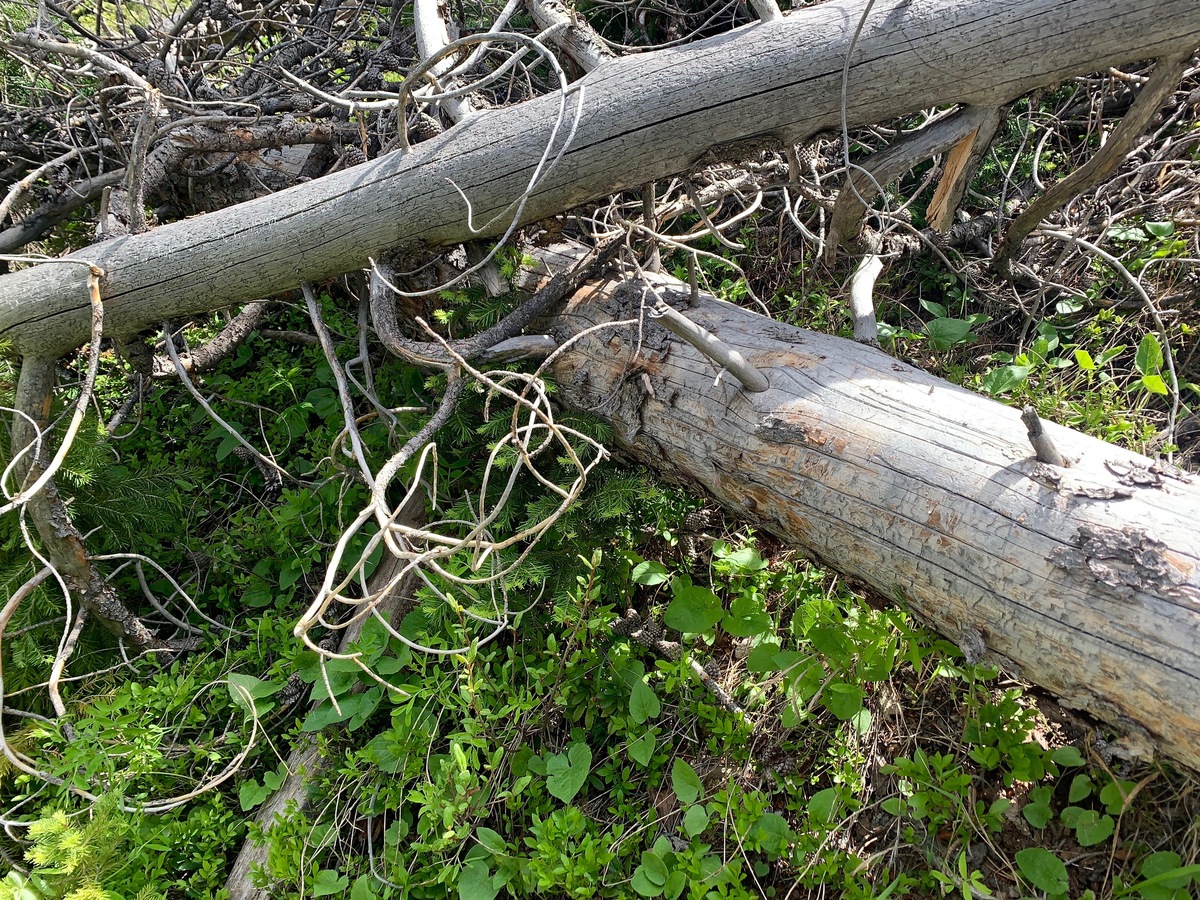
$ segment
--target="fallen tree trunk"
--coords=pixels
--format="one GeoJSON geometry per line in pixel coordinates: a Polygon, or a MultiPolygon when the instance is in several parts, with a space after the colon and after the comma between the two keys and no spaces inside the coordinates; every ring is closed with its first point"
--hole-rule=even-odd
{"type": "MultiPolygon", "coordinates": [[[[1200,486],[1151,460],[1061,427],[1044,427],[1069,466],[1059,468],[1035,460],[1018,411],[963,390],[861,344],[789,327],[707,296],[685,313],[767,377],[767,391],[749,392],[727,371],[719,380],[710,359],[651,321],[641,333],[630,327],[604,329],[583,338],[553,366],[560,401],[608,419],[620,447],[651,467],[688,478],[732,510],[911,609],[974,656],[988,658],[1126,732],[1125,750],[1142,755],[1155,748],[1195,768],[1200,763],[1200,531],[1196,526],[1200,486]]],[[[646,295],[642,285],[609,283],[580,290],[558,322],[559,343],[598,323],[634,318],[646,295]]],[[[677,307],[687,306],[687,287],[663,278],[677,307]]]]}
{"type": "MultiPolygon", "coordinates": [[[[559,149],[577,108],[578,124],[562,161],[535,186],[520,217],[526,223],[693,168],[709,154],[738,157],[760,148],[794,143],[841,124],[843,62],[850,55],[845,101],[848,125],[872,123],[951,102],[996,107],[1036,88],[1110,65],[1190,51],[1200,42],[1200,3],[1182,0],[877,0],[852,50],[851,42],[867,0],[821,4],[697,43],[614,60],[601,66],[571,87],[566,124],[553,147],[559,149]]],[[[487,111],[404,154],[394,154],[257,200],[89,247],[73,257],[102,267],[106,330],[116,336],[131,334],[169,318],[209,311],[293,289],[302,280],[318,280],[364,267],[369,257],[388,249],[433,247],[503,233],[511,217],[510,204],[525,190],[551,136],[561,98],[556,94],[506,109],[487,111]],[[471,231],[459,187],[469,200],[482,231],[471,231]]],[[[85,266],[55,263],[0,277],[0,338],[19,353],[64,354],[88,338],[90,317],[85,266]]]]}

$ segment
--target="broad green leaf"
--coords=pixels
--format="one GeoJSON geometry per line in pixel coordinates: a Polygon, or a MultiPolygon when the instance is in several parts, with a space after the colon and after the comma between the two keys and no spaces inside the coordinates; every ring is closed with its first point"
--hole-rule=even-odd
{"type": "Polygon", "coordinates": [[[1062,894],[1066,892],[1069,885],[1066,867],[1060,859],[1048,850],[1040,847],[1032,847],[1016,852],[1015,859],[1022,875],[1033,885],[1048,894],[1062,894]]]}
{"type": "Polygon", "coordinates": [[[375,880],[369,875],[362,875],[356,879],[351,889],[350,896],[350,900],[379,900],[379,896],[374,889],[375,880]]]}
{"type": "Polygon", "coordinates": [[[636,724],[643,724],[647,719],[657,717],[661,710],[661,704],[653,690],[643,680],[638,680],[634,684],[629,703],[629,709],[631,717],[636,724]]]}
{"type": "Polygon", "coordinates": [[[658,886],[665,885],[670,873],[667,864],[656,852],[648,851],[642,853],[640,866],[649,881],[658,886]]]}
{"type": "Polygon", "coordinates": [[[1075,349],[1074,354],[1075,360],[1080,369],[1084,371],[1095,371],[1096,365],[1091,355],[1086,350],[1080,349],[1075,349]]]}
{"type": "Polygon", "coordinates": [[[252,676],[233,672],[226,678],[232,701],[246,712],[261,717],[274,708],[275,703],[267,699],[281,690],[282,685],[274,682],[262,680],[252,676]]]}
{"type": "Polygon", "coordinates": [[[631,759],[643,766],[647,766],[652,758],[656,742],[655,734],[650,731],[628,744],[627,752],[631,759]]]}
{"type": "Polygon", "coordinates": [[[1108,815],[1103,815],[1094,810],[1083,810],[1075,819],[1073,826],[1079,844],[1084,847],[1093,846],[1106,840],[1113,834],[1115,826],[1113,818],[1108,815]]]}
{"type": "Polygon", "coordinates": [[[507,850],[506,843],[501,835],[492,829],[480,826],[476,828],[475,837],[479,844],[493,854],[502,855],[506,854],[507,850]]]}
{"type": "Polygon", "coordinates": [[[830,824],[834,821],[839,799],[837,788],[830,787],[818,792],[809,799],[808,806],[808,814],[814,821],[824,824],[830,824]]]}
{"type": "Polygon", "coordinates": [[[677,576],[672,582],[674,597],[664,614],[664,621],[667,626],[685,633],[702,633],[707,631],[719,622],[724,614],[720,600],[713,592],[705,588],[693,585],[686,576],[677,576]]]}
{"type": "Polygon", "coordinates": [[[703,789],[702,783],[694,769],[682,759],[676,759],[673,765],[671,775],[672,786],[675,793],[680,802],[686,805],[695,802],[703,789]]]}
{"type": "Polygon", "coordinates": [[[820,626],[809,630],[808,637],[816,650],[831,660],[842,663],[849,663],[854,655],[854,648],[848,644],[843,629],[827,626],[820,626]]]}
{"type": "Polygon", "coordinates": [[[844,683],[829,685],[822,699],[823,704],[836,716],[841,720],[845,721],[851,719],[862,710],[865,693],[861,688],[856,685],[844,683]]]}
{"type": "Polygon", "coordinates": [[[795,838],[795,834],[783,817],[775,813],[768,812],[761,815],[748,832],[747,839],[753,846],[772,856],[780,856],[795,838]]]}
{"type": "Polygon", "coordinates": [[[984,391],[991,395],[1006,393],[1017,388],[1027,380],[1029,374],[1033,367],[1026,365],[1010,365],[993,369],[983,378],[981,385],[984,391]]]}
{"type": "Polygon", "coordinates": [[[546,760],[547,789],[551,795],[561,800],[568,804],[580,791],[587,779],[592,761],[592,753],[588,745],[582,742],[576,742],[570,745],[566,754],[557,754],[546,760]]]}
{"type": "Polygon", "coordinates": [[[691,838],[704,833],[704,829],[708,828],[708,812],[704,811],[703,805],[697,804],[689,807],[683,815],[683,832],[691,838]]]}
{"type": "Polygon", "coordinates": [[[1099,798],[1105,805],[1107,812],[1112,815],[1119,815],[1124,812],[1128,799],[1132,796],[1132,792],[1135,785],[1134,781],[1124,780],[1119,780],[1108,783],[1100,792],[1099,798]]]}
{"type": "Polygon", "coordinates": [[[1147,392],[1163,396],[1168,395],[1169,391],[1165,382],[1160,375],[1145,375],[1140,380],[1141,385],[1147,392]]]}
{"type": "Polygon", "coordinates": [[[696,837],[705,831],[709,824],[709,816],[702,805],[697,804],[689,807],[683,818],[683,831],[691,838],[696,837]]]}
{"type": "Polygon", "coordinates": [[[761,557],[756,548],[752,546],[744,546],[733,552],[726,551],[720,558],[718,564],[719,568],[732,574],[751,574],[766,568],[767,564],[761,557]]]}
{"type": "Polygon", "coordinates": [[[1136,891],[1145,900],[1190,900],[1192,895],[1186,890],[1190,881],[1194,879],[1200,882],[1200,864],[1183,866],[1179,855],[1169,851],[1160,851],[1149,855],[1142,863],[1141,873],[1144,880],[1133,885],[1130,890],[1131,894],[1136,891]]]}
{"type": "Polygon", "coordinates": [[[657,561],[643,561],[634,568],[631,574],[631,580],[637,584],[652,586],[664,583],[669,579],[669,575],[665,567],[657,561]]]}
{"type": "Polygon", "coordinates": [[[682,871],[674,871],[668,878],[663,890],[663,894],[666,900],[674,900],[681,895],[688,884],[688,878],[686,873],[682,871]]]}
{"type": "Polygon", "coordinates": [[[361,726],[378,706],[382,698],[383,688],[378,686],[361,693],[348,695],[339,699],[340,713],[329,700],[324,701],[307,716],[301,728],[305,732],[313,732],[321,730],[329,725],[348,721],[348,730],[354,730],[361,726]]]}
{"type": "Polygon", "coordinates": [[[775,662],[776,658],[780,651],[780,645],[772,642],[764,642],[753,648],[746,661],[747,670],[753,673],[762,674],[779,671],[779,667],[775,662]]]}
{"type": "Polygon", "coordinates": [[[349,886],[349,880],[347,876],[340,876],[337,870],[325,869],[318,872],[313,881],[313,897],[327,896],[343,892],[349,886]]]}
{"type": "Polygon", "coordinates": [[[1068,802],[1073,804],[1079,802],[1090,795],[1093,790],[1093,784],[1090,777],[1085,774],[1079,774],[1073,778],[1068,791],[1068,802]]]}
{"type": "Polygon", "coordinates": [[[751,637],[769,631],[772,627],[772,622],[758,601],[749,597],[738,597],[732,602],[730,610],[725,616],[722,622],[723,629],[735,637],[751,637]]]}
{"type": "Polygon", "coordinates": [[[1069,745],[1055,749],[1051,756],[1052,761],[1058,765],[1065,767],[1072,767],[1084,765],[1085,761],[1078,748],[1069,745]]]}
{"type": "Polygon", "coordinates": [[[327,699],[332,691],[332,695],[339,698],[349,693],[350,689],[359,681],[362,670],[353,660],[339,659],[325,661],[323,667],[321,658],[317,658],[310,668],[307,662],[300,670],[301,678],[307,681],[311,678],[314,685],[312,699],[316,701],[327,699]]]}
{"type": "Polygon", "coordinates": [[[262,803],[272,792],[256,781],[250,780],[241,785],[238,792],[239,802],[242,811],[249,811],[262,803]]]}
{"type": "Polygon", "coordinates": [[[1140,243],[1148,241],[1148,237],[1143,229],[1137,225],[1125,224],[1118,224],[1111,227],[1107,230],[1107,236],[1114,240],[1121,241],[1140,243]]]}
{"type": "Polygon", "coordinates": [[[1153,236],[1160,239],[1172,236],[1175,232],[1175,223],[1172,221],[1162,221],[1160,222],[1146,222],[1144,228],[1153,236]]]}
{"type": "Polygon", "coordinates": [[[973,340],[975,336],[971,331],[972,323],[965,320],[954,318],[938,318],[924,324],[925,329],[935,349],[946,350],[959,344],[973,340]]]}
{"type": "Polygon", "coordinates": [[[494,900],[500,890],[501,885],[495,884],[486,862],[476,858],[466,863],[459,877],[458,884],[458,894],[459,900],[494,900]]]}
{"type": "MultiPolygon", "coordinates": [[[[1171,876],[1182,867],[1182,859],[1179,854],[1169,851],[1160,851],[1148,855],[1141,864],[1141,873],[1144,878],[1150,878],[1158,876],[1171,876]]],[[[1172,887],[1185,887],[1190,878],[1184,874],[1175,884],[1164,885],[1172,887]]]]}
{"type": "Polygon", "coordinates": [[[937,318],[945,318],[948,313],[946,306],[935,301],[924,298],[920,298],[918,303],[928,312],[937,318]]]}
{"type": "Polygon", "coordinates": [[[644,866],[640,865],[635,870],[629,886],[640,896],[652,898],[663,894],[664,886],[656,884],[649,879],[644,866]]]}
{"type": "Polygon", "coordinates": [[[1127,345],[1118,345],[1102,352],[1097,359],[1097,365],[1102,366],[1106,365],[1122,353],[1127,349],[1127,345]]]}
{"type": "MultiPolygon", "coordinates": [[[[236,436],[220,429],[225,436],[218,446],[215,454],[215,458],[218,462],[222,460],[236,449],[242,445],[236,436]]],[[[231,422],[234,429],[239,432],[242,430],[240,424],[231,422]]]]}
{"type": "Polygon", "coordinates": [[[1163,361],[1163,353],[1157,337],[1152,333],[1148,333],[1143,336],[1135,356],[1135,367],[1141,375],[1157,375],[1161,372],[1163,361]]]}

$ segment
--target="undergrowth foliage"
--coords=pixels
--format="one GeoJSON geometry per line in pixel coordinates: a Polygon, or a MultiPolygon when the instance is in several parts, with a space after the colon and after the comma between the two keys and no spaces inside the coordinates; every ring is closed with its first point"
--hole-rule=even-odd
{"type": "MultiPolygon", "coordinates": [[[[192,621],[224,642],[163,665],[147,659],[68,687],[72,727],[33,718],[13,737],[67,779],[108,786],[106,800],[92,807],[9,768],[3,790],[37,814],[23,844],[6,847],[14,866],[0,896],[22,898],[222,896],[228,862],[246,838],[267,846],[260,878],[279,898],[522,897],[787,897],[829,890],[851,898],[934,894],[1182,898],[1199,869],[1146,825],[1165,815],[1181,831],[1195,825],[1196,807],[1184,797],[1164,811],[1154,789],[1178,781],[1164,772],[1113,769],[1097,736],[1048,723],[1022,691],[920,627],[901,610],[872,607],[847,584],[634,470],[609,468],[534,555],[506,579],[518,613],[503,640],[444,657],[415,652],[370,620],[352,649],[396,689],[387,689],[352,661],[323,661],[290,640],[290,621],[304,605],[360,488],[337,475],[342,464],[323,452],[342,426],[328,399],[329,368],[317,353],[284,355],[254,338],[259,351],[232,359],[206,381],[231,408],[275,410],[250,422],[271,449],[289,448],[309,480],[269,497],[257,471],[223,449],[225,439],[166,389],[148,404],[141,427],[121,444],[121,464],[169,476],[174,489],[159,492],[182,519],[178,540],[164,540],[150,519],[128,518],[152,538],[163,567],[183,575],[199,605],[231,631],[192,621]],[[121,812],[122,803],[173,791],[245,750],[243,720],[253,713],[268,738],[254,746],[236,779],[173,812],[150,817],[121,812]],[[288,779],[287,745],[315,739],[321,763],[308,770],[304,809],[287,807],[266,830],[250,818],[288,779]],[[615,627],[631,608],[647,623],[637,641],[615,627]],[[1114,862],[1107,872],[1077,862],[1098,850],[1114,862]],[[287,699],[298,676],[305,703],[287,699]]],[[[495,439],[478,395],[461,407],[455,443],[439,458],[447,504],[472,487],[469,460],[495,439]]],[[[420,588],[398,629],[407,639],[434,649],[456,645],[461,622],[441,596],[420,588]]],[[[396,406],[424,387],[413,371],[385,362],[379,376],[396,406]]],[[[541,491],[531,479],[520,484],[512,519],[540,516],[541,491]]],[[[110,460],[84,443],[78,451],[79,485],[110,460]]],[[[57,630],[33,628],[20,636],[45,655],[57,630]]],[[[85,517],[94,494],[72,499],[85,517]]]]}
{"type": "MultiPolygon", "coordinates": [[[[1111,733],[1081,721],[917,621],[646,471],[590,455],[588,489],[536,542],[466,550],[409,585],[394,621],[367,618],[344,655],[334,650],[382,556],[376,522],[338,544],[373,496],[348,444],[337,375],[370,370],[370,390],[353,393],[362,457],[377,466],[422,427],[449,381],[383,353],[355,313],[363,291],[339,280],[320,285],[319,312],[337,344],[331,366],[290,297],[243,343],[195,382],[237,437],[169,378],[154,377],[122,423],[105,418],[125,403],[153,339],[104,343],[92,406],[55,483],[93,558],[138,554],[102,572],[161,636],[188,638],[192,650],[138,655],[86,620],[57,690],[67,714],[58,715],[48,688],[72,616],[51,580],[30,593],[0,631],[4,735],[11,749],[39,762],[41,778],[0,757],[2,900],[166,900],[227,897],[230,865],[246,842],[265,850],[251,878],[281,900],[439,898],[871,898],[917,897],[1187,900],[1200,890],[1200,793],[1189,775],[1121,760],[1111,733]],[[348,579],[359,562],[362,572],[321,615],[307,615],[325,583],[348,579]],[[478,638],[500,595],[506,617],[487,642],[478,638]],[[244,449],[238,436],[287,468],[284,480],[244,449]],[[183,795],[180,806],[149,815],[148,801],[183,795]],[[504,570],[493,586],[472,579],[504,570]]],[[[1133,449],[1174,454],[1186,465],[1199,447],[1196,282],[1200,100],[1178,99],[1171,120],[1127,162],[1118,181],[1062,214],[1117,261],[1043,242],[1024,257],[1043,279],[1035,291],[997,280],[979,246],[897,251],[875,293],[886,350],[980,392],[1133,449]]],[[[847,149],[819,135],[799,167],[765,153],[746,164],[750,188],[722,189],[727,167],[658,196],[671,225],[699,254],[661,247],[665,266],[734,302],[757,302],[789,323],[850,334],[841,273],[822,268],[820,246],[844,157],[860,162],[881,145],[880,132],[862,130],[847,149]],[[701,236],[709,218],[679,198],[718,188],[709,208],[742,228],[701,236]]],[[[269,4],[193,3],[199,18],[181,65],[194,68],[193,93],[232,90],[229,108],[310,123],[314,98],[278,84],[276,51],[321,90],[382,90],[413,62],[411,7],[399,3],[269,4]]],[[[554,422],[577,439],[542,453],[537,473],[502,482],[524,462],[507,413],[476,378],[439,432],[437,457],[406,462],[395,483],[422,486],[428,514],[458,538],[499,502],[491,530],[512,535],[550,520],[581,466],[568,450],[610,444],[609,429],[586,415],[556,412],[554,422]],[[484,485],[481,462],[494,453],[495,478],[484,485]]],[[[87,145],[37,178],[16,212],[59,222],[33,249],[55,252],[88,244],[96,215],[76,183],[103,169],[89,154],[131,142],[142,108],[116,104],[87,67],[57,75],[8,55],[0,59],[0,109],[24,148],[6,175],[87,145]],[[106,126],[100,137],[55,110],[79,102],[106,126]]],[[[1072,170],[1101,140],[1093,110],[1129,101],[1116,71],[1017,102],[962,207],[972,219],[1004,212],[1016,193],[1072,170]]],[[[209,162],[163,167],[151,219],[165,222],[311,177],[252,165],[273,137],[209,162]]],[[[751,18],[739,5],[577,4],[613,42],[646,45],[720,33],[751,18]]],[[[522,298],[465,283],[406,303],[447,341],[500,322],[522,298]]],[[[330,143],[313,151],[320,171],[356,165],[394,140],[394,119],[359,107],[328,114],[330,143]]],[[[868,224],[886,238],[923,228],[935,170],[924,163],[887,188],[868,224]]],[[[144,49],[156,4],[99,4],[83,21],[122,40],[116,54],[155,78],[144,49]]],[[[9,598],[38,571],[18,517],[0,517],[0,592],[9,598]]],[[[604,210],[545,225],[593,236],[642,215],[644,197],[618,197],[604,210]]],[[[51,418],[70,415],[88,359],[63,362],[51,418]]],[[[219,316],[166,326],[176,344],[199,348],[229,323],[219,316]]],[[[497,105],[544,92],[534,68],[494,89],[497,105]]],[[[487,4],[458,4],[455,14],[476,35],[495,19],[487,4]]],[[[511,248],[496,256],[498,277],[512,284],[532,260],[511,248]]],[[[0,1],[13,35],[33,26],[32,6],[0,1]]],[[[12,407],[17,366],[0,358],[0,406],[12,407]]],[[[0,469],[12,460],[8,431],[0,437],[0,469]]],[[[891,124],[909,132],[940,112],[891,124]]],[[[534,30],[520,12],[510,27],[534,30]]]]}

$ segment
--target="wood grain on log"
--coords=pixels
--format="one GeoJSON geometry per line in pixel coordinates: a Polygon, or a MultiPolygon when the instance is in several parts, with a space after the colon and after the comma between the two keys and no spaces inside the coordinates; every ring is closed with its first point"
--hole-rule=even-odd
{"type": "MultiPolygon", "coordinates": [[[[1200,485],[1148,459],[1051,423],[1043,426],[1070,466],[1053,467],[1036,461],[1018,411],[959,388],[864,345],[787,326],[707,296],[688,310],[688,286],[661,277],[676,306],[763,372],[771,387],[752,394],[727,375],[717,380],[710,360],[651,321],[644,326],[641,355],[632,357],[637,333],[628,327],[601,331],[584,338],[553,367],[561,401],[605,418],[615,427],[616,443],[645,464],[697,482],[724,505],[904,605],[965,647],[978,647],[1007,669],[1125,731],[1127,751],[1139,753],[1155,748],[1195,768],[1200,763],[1200,582],[1200,485]]],[[[558,323],[560,341],[596,323],[634,317],[644,289],[610,282],[579,291],[558,323]]]]}
{"type": "MultiPolygon", "coordinates": [[[[504,232],[510,202],[525,189],[549,139],[561,97],[553,95],[505,109],[487,111],[402,155],[394,154],[263,198],[87,248],[76,255],[106,270],[103,292],[110,334],[132,334],[165,319],[222,308],[359,268],[387,248],[437,246],[504,232]],[[473,234],[455,184],[471,199],[475,223],[496,221],[473,234]]],[[[690,169],[707,155],[751,139],[761,146],[779,146],[840,126],[843,61],[867,0],[837,0],[696,43],[613,60],[573,84],[567,107],[579,110],[578,128],[560,164],[537,185],[521,218],[529,222],[690,169]]],[[[876,0],[850,57],[846,117],[852,127],[954,102],[996,107],[1038,86],[1111,65],[1192,50],[1200,41],[1200,3],[1182,0],[876,0]]],[[[89,315],[84,266],[45,265],[0,277],[0,339],[20,352],[65,353],[87,339],[89,315]]]]}

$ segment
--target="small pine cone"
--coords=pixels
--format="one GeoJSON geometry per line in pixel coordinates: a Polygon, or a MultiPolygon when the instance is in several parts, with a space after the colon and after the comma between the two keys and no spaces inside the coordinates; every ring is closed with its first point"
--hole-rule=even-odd
{"type": "Polygon", "coordinates": [[[645,647],[652,649],[656,643],[647,633],[644,628],[636,631],[631,635],[632,640],[645,647]]]}
{"type": "Polygon", "coordinates": [[[351,167],[359,165],[366,161],[366,157],[360,148],[350,148],[344,153],[343,160],[346,167],[351,167]]]}
{"type": "Polygon", "coordinates": [[[680,658],[682,651],[681,645],[677,642],[671,641],[660,641],[657,646],[661,653],[671,661],[675,661],[680,658]]]}
{"type": "Polygon", "coordinates": [[[151,36],[145,28],[137,24],[132,24],[131,30],[140,42],[146,42],[150,40],[151,36]]]}
{"type": "Polygon", "coordinates": [[[444,129],[437,119],[426,113],[419,113],[409,131],[410,140],[416,143],[430,139],[442,133],[444,129]]]}
{"type": "Polygon", "coordinates": [[[370,67],[362,76],[359,81],[359,88],[365,90],[378,90],[382,88],[383,83],[380,69],[376,67],[370,67]]]}
{"type": "Polygon", "coordinates": [[[159,85],[163,83],[167,76],[165,64],[156,58],[146,63],[147,79],[152,85],[159,85]]]}
{"type": "Polygon", "coordinates": [[[707,508],[704,508],[691,511],[685,518],[683,524],[684,530],[694,533],[702,532],[712,524],[714,517],[714,510],[707,508]]]}
{"type": "Polygon", "coordinates": [[[936,248],[944,251],[950,247],[950,240],[949,235],[934,229],[929,229],[927,233],[930,243],[936,248]]]}
{"type": "Polygon", "coordinates": [[[277,707],[283,712],[303,698],[306,688],[305,684],[299,673],[295,673],[288,680],[277,696],[277,707]]]}
{"type": "Polygon", "coordinates": [[[1171,217],[1169,212],[1165,204],[1159,203],[1154,203],[1146,210],[1145,219],[1149,222],[1163,222],[1170,221],[1171,217]]]}
{"type": "Polygon", "coordinates": [[[698,545],[694,534],[684,533],[679,537],[680,547],[682,552],[686,559],[693,560],[699,555],[698,545]]]}
{"type": "Polygon", "coordinates": [[[664,638],[665,631],[663,623],[660,619],[654,618],[650,618],[645,624],[642,629],[642,634],[646,636],[651,643],[656,643],[664,638]]]}
{"type": "Polygon", "coordinates": [[[816,161],[820,158],[820,153],[818,148],[813,145],[807,145],[797,148],[796,155],[799,164],[806,169],[812,163],[816,161]]]}
{"type": "Polygon", "coordinates": [[[233,453],[237,458],[243,462],[251,463],[256,462],[256,459],[249,449],[240,445],[234,448],[233,453]]]}
{"type": "Polygon", "coordinates": [[[632,609],[628,609],[620,620],[612,625],[612,632],[616,635],[624,637],[630,637],[641,628],[641,618],[637,611],[632,609]]]}
{"type": "Polygon", "coordinates": [[[722,675],[721,670],[716,660],[710,659],[704,663],[703,668],[706,674],[715,681],[722,675]]]}

